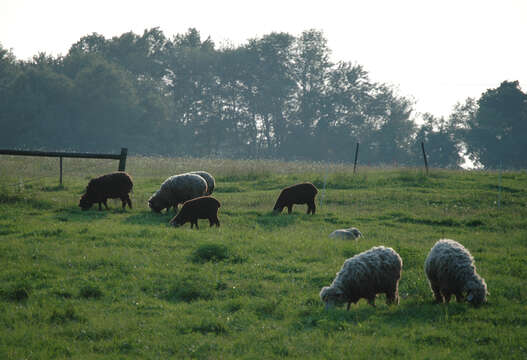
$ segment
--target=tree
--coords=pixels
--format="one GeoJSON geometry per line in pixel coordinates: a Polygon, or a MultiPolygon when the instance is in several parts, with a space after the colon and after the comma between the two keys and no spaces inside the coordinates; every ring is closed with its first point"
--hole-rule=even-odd
{"type": "Polygon", "coordinates": [[[377,85],[374,93],[374,97],[368,109],[371,116],[367,121],[371,127],[371,131],[365,137],[369,145],[370,154],[366,154],[372,162],[379,163],[389,163],[393,162],[397,163],[406,164],[412,162],[411,149],[413,144],[415,144],[415,123],[411,120],[410,116],[413,110],[413,103],[408,99],[403,97],[397,96],[391,88],[384,85],[377,85]]]}
{"type": "Polygon", "coordinates": [[[192,28],[185,34],[176,36],[171,47],[171,53],[167,62],[168,68],[166,80],[173,99],[175,112],[173,120],[178,123],[180,134],[175,134],[182,145],[179,151],[191,152],[199,156],[209,155],[217,151],[224,127],[218,123],[222,118],[218,117],[219,107],[219,98],[216,96],[218,92],[219,80],[215,72],[217,58],[214,44],[210,38],[202,42],[200,34],[196,29],[192,28]]]}
{"type": "Polygon", "coordinates": [[[282,33],[272,33],[259,39],[252,39],[246,47],[247,59],[248,65],[242,79],[248,90],[246,94],[257,131],[258,152],[265,151],[268,155],[273,156],[280,152],[287,135],[288,128],[287,109],[289,101],[296,87],[292,75],[292,49],[294,38],[288,34],[282,33]]]}
{"type": "Polygon", "coordinates": [[[503,81],[498,88],[486,90],[477,102],[477,108],[473,116],[468,118],[463,133],[467,151],[471,159],[480,163],[486,168],[523,168],[527,167],[527,159],[524,155],[527,151],[527,142],[524,137],[527,132],[527,94],[522,92],[518,81],[503,81]]]}
{"type": "Polygon", "coordinates": [[[129,73],[120,67],[103,59],[90,56],[88,64],[80,70],[75,78],[76,93],[74,126],[80,143],[81,150],[88,151],[114,151],[122,146],[128,146],[133,143],[140,144],[150,129],[150,124],[143,124],[139,121],[144,110],[140,106],[135,87],[129,73]]]}
{"type": "MultiPolygon", "coordinates": [[[[431,167],[454,168],[459,168],[463,161],[460,155],[460,143],[456,136],[456,131],[453,123],[444,119],[443,117],[438,118],[426,112],[423,116],[424,123],[420,128],[417,134],[417,143],[424,142],[427,154],[428,162],[431,167]]],[[[421,156],[418,148],[415,152],[415,157],[421,156]]]]}
{"type": "Polygon", "coordinates": [[[294,154],[295,152],[299,155],[308,158],[320,152],[320,148],[314,136],[316,127],[323,116],[321,110],[328,106],[324,104],[328,91],[329,74],[332,65],[329,59],[330,52],[322,32],[315,30],[309,30],[302,33],[295,43],[294,74],[297,89],[292,102],[291,127],[288,145],[288,152],[294,154]]]}
{"type": "Polygon", "coordinates": [[[8,102],[2,108],[1,125],[2,129],[0,140],[3,146],[17,148],[53,148],[54,150],[64,148],[68,141],[67,136],[70,129],[64,124],[70,119],[71,111],[72,95],[74,91],[74,86],[71,80],[65,76],[54,72],[50,67],[26,64],[24,69],[8,88],[5,93],[8,102]]]}

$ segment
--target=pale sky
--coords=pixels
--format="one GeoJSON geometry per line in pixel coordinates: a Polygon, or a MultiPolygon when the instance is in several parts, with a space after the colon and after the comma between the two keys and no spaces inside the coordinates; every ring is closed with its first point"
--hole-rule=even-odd
{"type": "Polygon", "coordinates": [[[191,27],[196,28],[204,39],[210,36],[217,46],[223,43],[244,44],[249,39],[275,32],[285,32],[298,37],[304,30],[317,29],[324,33],[334,61],[347,61],[360,64],[369,72],[372,80],[393,85],[399,89],[399,94],[414,98],[417,112],[429,112],[437,116],[448,116],[457,102],[464,102],[467,97],[479,97],[487,88],[496,88],[504,80],[519,80],[523,91],[527,91],[527,0],[360,0],[356,1],[268,0],[255,2],[248,0],[145,1],[97,0],[88,1],[66,0],[0,0],[0,42],[4,48],[11,49],[17,58],[25,60],[40,52],[66,55],[71,45],[84,36],[95,32],[110,38],[131,31],[141,35],[146,28],[159,27],[167,37],[184,33],[191,27]]]}

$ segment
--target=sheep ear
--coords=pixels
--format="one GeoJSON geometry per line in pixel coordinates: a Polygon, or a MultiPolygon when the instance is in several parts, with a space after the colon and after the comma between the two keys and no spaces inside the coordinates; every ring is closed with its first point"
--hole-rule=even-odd
{"type": "Polygon", "coordinates": [[[467,301],[471,302],[473,300],[474,296],[471,292],[467,297],[467,301]]]}

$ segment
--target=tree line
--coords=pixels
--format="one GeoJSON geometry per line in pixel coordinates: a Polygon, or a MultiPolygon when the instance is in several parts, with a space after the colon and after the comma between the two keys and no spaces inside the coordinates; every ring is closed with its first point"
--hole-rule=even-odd
{"type": "Polygon", "coordinates": [[[480,98],[458,103],[448,118],[438,117],[428,113],[415,115],[412,100],[400,95],[389,85],[372,81],[363,66],[349,62],[331,62],[327,41],[321,31],[308,30],[296,37],[286,33],[273,33],[249,40],[241,46],[224,45],[218,48],[210,38],[203,39],[196,28],[169,38],[158,28],[151,28],[139,35],[130,32],[108,39],[96,33],[83,37],[71,47],[66,55],[52,56],[40,52],[28,61],[17,60],[9,49],[0,48],[0,147],[4,148],[106,152],[128,147],[131,153],[150,155],[299,159],[330,161],[353,161],[355,144],[360,143],[360,162],[364,164],[386,164],[415,165],[421,162],[420,142],[424,140],[431,166],[457,168],[463,163],[463,155],[487,168],[507,167],[518,168],[526,167],[525,152],[527,144],[523,137],[527,126],[527,96],[516,82],[504,81],[498,88],[487,90],[480,98]]]}

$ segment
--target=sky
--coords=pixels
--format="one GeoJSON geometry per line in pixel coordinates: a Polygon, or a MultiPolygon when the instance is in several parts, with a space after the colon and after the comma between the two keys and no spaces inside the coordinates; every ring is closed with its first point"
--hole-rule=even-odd
{"type": "Polygon", "coordinates": [[[261,37],[272,32],[285,32],[298,37],[305,30],[314,29],[322,31],[332,52],[332,62],[345,61],[362,65],[369,73],[372,80],[394,86],[400,95],[414,99],[417,113],[429,112],[436,116],[449,116],[457,102],[463,102],[469,97],[479,98],[486,89],[498,87],[503,80],[518,80],[523,91],[527,92],[527,0],[350,0],[346,1],[278,0],[252,1],[248,0],[148,1],[94,0],[90,1],[66,0],[0,0],[0,42],[4,48],[11,50],[18,59],[27,60],[41,51],[54,56],[67,54],[70,46],[86,35],[97,33],[109,38],[131,31],[141,35],[145,29],[159,27],[167,37],[185,33],[190,28],[196,28],[204,39],[210,37],[219,48],[222,44],[243,45],[248,39],[261,37]]]}

